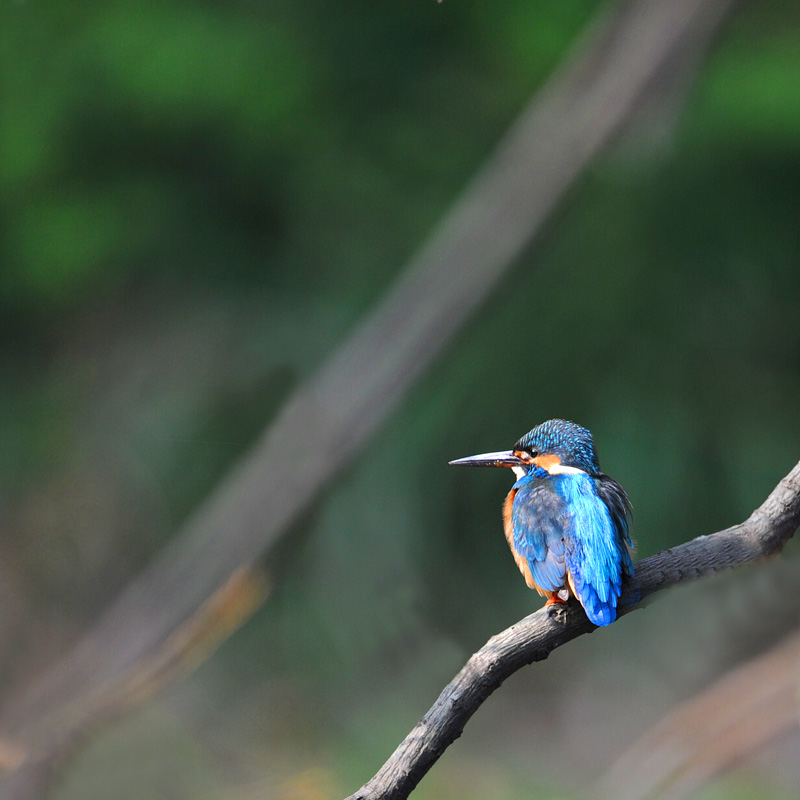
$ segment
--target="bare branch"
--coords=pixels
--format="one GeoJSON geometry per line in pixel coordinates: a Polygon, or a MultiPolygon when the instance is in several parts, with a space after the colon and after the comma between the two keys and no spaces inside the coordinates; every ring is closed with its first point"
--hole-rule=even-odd
{"type": "MultiPolygon", "coordinates": [[[[406,798],[451,743],[460,736],[467,722],[485,700],[508,677],[525,665],[545,659],[557,647],[595,629],[575,601],[565,606],[547,606],[493,637],[468,662],[375,776],[347,800],[399,800],[406,798]]],[[[637,563],[637,576],[623,594],[621,614],[634,610],[644,599],[662,589],[772,556],[781,550],[800,524],[800,466],[799,462],[755,512],[743,523],[708,536],[702,536],[675,548],[662,551],[637,563]]]]}

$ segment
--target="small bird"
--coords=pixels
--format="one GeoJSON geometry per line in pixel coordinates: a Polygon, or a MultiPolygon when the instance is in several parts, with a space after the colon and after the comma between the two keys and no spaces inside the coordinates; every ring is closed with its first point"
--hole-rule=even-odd
{"type": "Polygon", "coordinates": [[[629,532],[631,504],[623,488],[614,480],[601,472],[592,435],[589,430],[569,421],[554,419],[540,424],[520,439],[511,450],[483,454],[450,461],[452,465],[510,467],[517,478],[503,505],[505,535],[515,560],[528,586],[547,598],[547,604],[567,601],[570,593],[578,599],[594,625],[603,626],[615,621],[624,576],[633,577],[632,542],[629,532]]]}

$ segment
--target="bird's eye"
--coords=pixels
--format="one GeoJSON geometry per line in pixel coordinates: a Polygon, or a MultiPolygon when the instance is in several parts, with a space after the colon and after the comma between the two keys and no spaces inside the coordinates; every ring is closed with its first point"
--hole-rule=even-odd
{"type": "Polygon", "coordinates": [[[539,451],[535,449],[532,449],[528,451],[531,458],[535,458],[539,456],[539,451]]]}

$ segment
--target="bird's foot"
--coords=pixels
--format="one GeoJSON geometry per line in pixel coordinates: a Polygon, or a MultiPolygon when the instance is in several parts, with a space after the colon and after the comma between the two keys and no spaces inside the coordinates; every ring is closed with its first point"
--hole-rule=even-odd
{"type": "Polygon", "coordinates": [[[569,591],[566,589],[562,589],[550,596],[546,601],[545,605],[548,606],[556,604],[566,604],[569,598],[569,591]]]}

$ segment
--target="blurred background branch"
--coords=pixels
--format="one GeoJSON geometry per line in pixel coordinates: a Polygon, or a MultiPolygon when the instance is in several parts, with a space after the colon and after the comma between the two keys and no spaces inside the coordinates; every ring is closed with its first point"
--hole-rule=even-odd
{"type": "Polygon", "coordinates": [[[643,800],[650,798],[677,800],[695,795],[717,775],[763,748],[768,742],[797,728],[800,715],[800,635],[796,631],[774,648],[725,674],[709,688],[674,709],[641,737],[613,764],[598,785],[596,796],[605,800],[643,800]]]}
{"type": "Polygon", "coordinates": [[[59,708],[59,717],[48,717],[46,726],[39,734],[35,751],[31,754],[12,749],[16,757],[6,768],[18,770],[2,788],[7,797],[41,797],[46,795],[57,768],[85,737],[95,731],[97,727],[141,705],[171,682],[186,675],[202,663],[226,637],[242,625],[262,602],[267,593],[266,580],[255,571],[241,569],[236,571],[197,611],[145,657],[140,658],[126,671],[111,676],[107,681],[88,688],[71,703],[59,708]]]}

